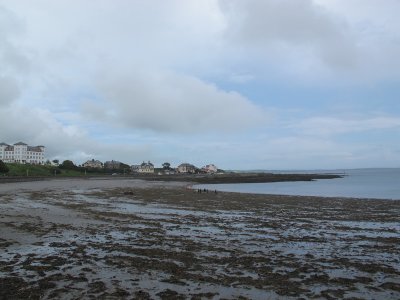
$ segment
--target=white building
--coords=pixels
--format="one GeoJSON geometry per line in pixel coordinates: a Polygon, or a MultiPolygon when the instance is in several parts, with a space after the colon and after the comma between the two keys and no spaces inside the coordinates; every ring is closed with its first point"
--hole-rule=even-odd
{"type": "Polygon", "coordinates": [[[197,168],[193,165],[188,163],[181,163],[177,168],[177,172],[180,173],[188,173],[193,174],[197,172],[197,168]]]}
{"type": "Polygon", "coordinates": [[[214,164],[211,164],[207,165],[203,167],[202,166],[202,171],[206,173],[215,173],[219,170],[218,169],[214,164]]]}
{"type": "Polygon", "coordinates": [[[97,169],[103,168],[103,163],[101,161],[92,159],[93,160],[89,160],[84,163],[83,162],[83,167],[88,168],[99,168],[97,169]]]}
{"type": "Polygon", "coordinates": [[[148,163],[144,162],[139,166],[138,172],[141,173],[154,173],[154,166],[150,161],[146,162],[148,163]]]}
{"type": "Polygon", "coordinates": [[[27,163],[32,164],[44,164],[45,160],[44,156],[45,148],[44,146],[30,146],[24,143],[20,142],[13,145],[9,145],[5,143],[0,143],[0,160],[6,163],[19,163],[23,164],[27,163]]]}

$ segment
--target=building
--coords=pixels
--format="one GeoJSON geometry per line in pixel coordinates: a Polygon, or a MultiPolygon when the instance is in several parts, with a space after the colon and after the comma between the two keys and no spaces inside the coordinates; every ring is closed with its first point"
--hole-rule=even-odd
{"type": "Polygon", "coordinates": [[[106,161],[104,164],[104,168],[107,169],[112,170],[116,170],[121,168],[122,164],[121,162],[112,160],[113,161],[106,161]]]}
{"type": "Polygon", "coordinates": [[[210,164],[208,165],[207,165],[203,167],[202,168],[201,170],[206,173],[212,174],[217,172],[218,170],[218,169],[214,164],[210,164]]]}
{"type": "Polygon", "coordinates": [[[131,168],[131,172],[134,173],[139,173],[140,165],[132,165],[131,168]]]}
{"type": "Polygon", "coordinates": [[[177,168],[177,172],[180,173],[186,173],[193,174],[197,172],[198,168],[191,164],[187,163],[181,163],[177,168]]]}
{"type": "Polygon", "coordinates": [[[91,159],[93,160],[89,160],[82,165],[83,167],[88,168],[103,168],[103,163],[98,160],[91,159]]]}
{"type": "Polygon", "coordinates": [[[154,166],[150,161],[146,162],[148,163],[144,162],[139,166],[138,172],[141,173],[154,173],[154,166]]]}
{"type": "Polygon", "coordinates": [[[17,163],[26,164],[24,163],[33,164],[45,164],[45,146],[30,146],[22,142],[18,142],[13,145],[9,145],[5,143],[0,143],[0,160],[6,163],[17,163]]]}

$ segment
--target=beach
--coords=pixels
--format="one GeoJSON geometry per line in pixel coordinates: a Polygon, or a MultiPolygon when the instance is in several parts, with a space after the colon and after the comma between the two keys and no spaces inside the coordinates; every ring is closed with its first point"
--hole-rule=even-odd
{"type": "Polygon", "coordinates": [[[132,179],[76,179],[5,183],[0,185],[0,299],[300,299],[400,299],[400,201],[384,200],[248,194],[191,190],[188,182],[147,181],[132,179]]]}

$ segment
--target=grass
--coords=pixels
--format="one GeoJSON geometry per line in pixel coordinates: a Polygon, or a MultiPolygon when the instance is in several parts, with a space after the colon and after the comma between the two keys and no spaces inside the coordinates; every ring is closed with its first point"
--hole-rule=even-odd
{"type": "MultiPolygon", "coordinates": [[[[42,165],[20,164],[10,163],[7,165],[9,169],[8,176],[54,176],[54,172],[56,169],[54,166],[42,165]]],[[[55,176],[67,177],[72,176],[85,176],[84,172],[79,171],[75,170],[63,170],[57,169],[62,172],[55,176]]]]}

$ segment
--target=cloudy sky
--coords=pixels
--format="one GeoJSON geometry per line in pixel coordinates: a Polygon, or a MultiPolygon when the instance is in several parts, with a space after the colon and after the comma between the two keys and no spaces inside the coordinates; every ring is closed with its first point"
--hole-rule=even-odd
{"type": "Polygon", "coordinates": [[[45,144],[48,159],[73,159],[77,164],[92,158],[104,161],[113,159],[132,164],[151,159],[157,166],[168,160],[173,166],[185,161],[201,166],[210,162],[226,169],[298,169],[378,167],[400,167],[400,17],[400,0],[92,0],[0,0],[0,142],[13,143],[21,141],[34,145],[45,144]]]}

